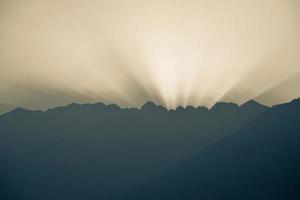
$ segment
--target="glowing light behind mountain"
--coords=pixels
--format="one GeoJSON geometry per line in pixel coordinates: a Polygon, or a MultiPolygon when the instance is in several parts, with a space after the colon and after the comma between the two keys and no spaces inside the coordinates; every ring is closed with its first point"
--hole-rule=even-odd
{"type": "Polygon", "coordinates": [[[279,103],[300,95],[300,19],[300,6],[298,0],[231,0],[227,1],[189,0],[144,1],[136,0],[79,0],[75,1],[67,0],[24,1],[12,0],[0,1],[0,102],[35,108],[44,108],[72,102],[91,102],[100,101],[117,103],[123,106],[138,106],[150,100],[171,108],[181,105],[203,105],[210,106],[219,101],[230,101],[241,103],[253,98],[267,104],[279,103]]]}

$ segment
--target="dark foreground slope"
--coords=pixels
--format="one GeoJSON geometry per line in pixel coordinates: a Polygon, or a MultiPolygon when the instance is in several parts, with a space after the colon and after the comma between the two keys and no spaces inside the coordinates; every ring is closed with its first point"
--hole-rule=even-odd
{"type": "Polygon", "coordinates": [[[46,112],[25,110],[20,108],[0,116],[0,158],[1,164],[0,169],[1,199],[44,200],[58,200],[62,199],[83,200],[104,199],[127,191],[149,181],[154,176],[187,159],[200,152],[209,145],[239,129],[262,112],[267,111],[266,107],[251,101],[239,107],[235,104],[225,103],[218,103],[212,109],[188,107],[184,109],[180,107],[174,111],[168,111],[161,107],[148,102],[140,109],[121,109],[115,105],[107,106],[101,103],[80,105],[76,104],[49,110],[46,112]]]}
{"type": "Polygon", "coordinates": [[[190,160],[181,164],[169,171],[163,173],[150,183],[138,188],[123,196],[121,200],[136,200],[140,199],[149,200],[158,200],[162,199],[183,200],[244,200],[295,200],[300,199],[300,100],[295,100],[289,103],[277,106],[272,108],[231,136],[214,144],[190,160]]]}

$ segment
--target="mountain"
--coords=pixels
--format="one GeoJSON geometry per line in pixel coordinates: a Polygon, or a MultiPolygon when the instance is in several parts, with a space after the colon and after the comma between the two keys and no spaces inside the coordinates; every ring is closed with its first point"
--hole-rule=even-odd
{"type": "Polygon", "coordinates": [[[0,171],[2,188],[6,188],[2,199],[41,199],[45,200],[60,199],[105,199],[116,196],[148,182],[157,175],[196,155],[208,146],[223,138],[227,137],[261,114],[267,111],[267,107],[258,104],[254,109],[246,109],[230,103],[221,103],[215,108],[209,110],[203,107],[195,108],[189,107],[169,111],[148,101],[141,109],[122,109],[115,105],[106,105],[102,103],[92,104],[73,104],[63,107],[59,107],[45,111],[32,111],[20,108],[0,116],[0,160],[2,164],[0,171]]]}
{"type": "Polygon", "coordinates": [[[246,102],[241,105],[242,108],[251,110],[262,109],[263,106],[266,110],[268,107],[261,104],[253,100],[250,100],[246,102]]]}
{"type": "MultiPolygon", "coordinates": [[[[289,103],[275,106],[265,112],[231,135],[213,144],[199,154],[188,160],[179,164],[171,169],[162,173],[149,183],[139,187],[124,195],[119,199],[126,200],[128,199],[133,200],[141,199],[148,200],[168,199],[177,200],[194,200],[198,199],[207,200],[274,200],[278,199],[293,200],[300,199],[300,98],[289,103]]],[[[251,103],[246,106],[256,107],[256,104],[251,103]]]]}

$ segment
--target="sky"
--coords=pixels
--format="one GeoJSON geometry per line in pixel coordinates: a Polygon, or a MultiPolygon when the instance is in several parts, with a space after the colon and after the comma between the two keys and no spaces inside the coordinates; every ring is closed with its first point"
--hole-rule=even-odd
{"type": "Polygon", "coordinates": [[[15,105],[35,109],[45,109],[74,102],[83,103],[99,102],[114,103],[124,107],[139,107],[147,101],[152,101],[170,108],[190,105],[197,106],[202,105],[210,107],[219,101],[232,102],[241,104],[252,98],[266,105],[279,104],[300,96],[300,0],[150,0],[0,0],[0,103],[6,105],[15,105]]]}

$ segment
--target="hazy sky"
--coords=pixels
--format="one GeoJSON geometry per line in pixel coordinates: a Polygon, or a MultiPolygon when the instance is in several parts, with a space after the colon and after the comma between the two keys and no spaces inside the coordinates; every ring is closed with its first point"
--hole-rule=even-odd
{"type": "Polygon", "coordinates": [[[133,0],[0,0],[0,103],[17,105],[40,109],[75,102],[91,102],[102,101],[108,103],[116,103],[122,106],[139,106],[149,99],[170,108],[179,105],[203,105],[210,106],[219,101],[232,101],[240,104],[252,98],[269,105],[287,101],[300,95],[300,0],[294,0],[133,0]]]}

